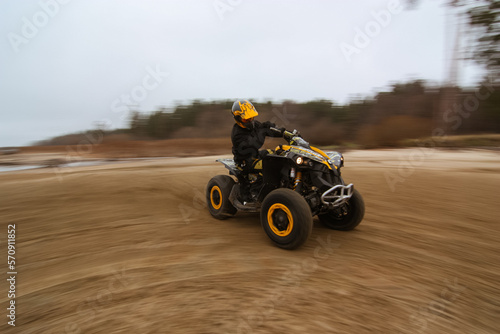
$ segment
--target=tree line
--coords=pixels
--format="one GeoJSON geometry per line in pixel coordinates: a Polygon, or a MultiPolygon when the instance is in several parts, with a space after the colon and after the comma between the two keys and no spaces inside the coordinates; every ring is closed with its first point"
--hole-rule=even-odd
{"type": "MultiPolygon", "coordinates": [[[[317,100],[304,102],[286,101],[279,102],[267,101],[252,101],[259,113],[258,119],[264,121],[269,120],[280,126],[292,129],[299,129],[303,135],[317,144],[337,144],[343,142],[359,143],[367,145],[371,143],[384,145],[404,139],[431,136],[434,129],[441,128],[449,135],[480,133],[500,133],[500,87],[486,81],[476,88],[442,87],[433,87],[420,80],[410,82],[393,84],[390,91],[377,93],[374,97],[356,98],[344,106],[329,100],[317,100]],[[451,105],[443,104],[443,100],[447,98],[449,90],[453,91],[454,100],[451,105]]],[[[234,121],[230,112],[234,100],[204,102],[198,100],[190,103],[176,106],[173,110],[161,109],[149,114],[133,112],[130,119],[129,134],[136,138],[148,139],[191,138],[208,138],[229,136],[234,121]]]]}

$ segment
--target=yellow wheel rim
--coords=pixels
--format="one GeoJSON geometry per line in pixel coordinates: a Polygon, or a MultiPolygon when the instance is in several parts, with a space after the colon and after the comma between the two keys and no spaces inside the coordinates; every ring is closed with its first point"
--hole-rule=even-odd
{"type": "Polygon", "coordinates": [[[222,194],[220,189],[218,186],[214,186],[211,188],[210,197],[211,203],[213,208],[217,210],[222,206],[222,194]],[[217,198],[218,196],[218,201],[216,197],[214,200],[214,193],[217,198]]]}
{"type": "Polygon", "coordinates": [[[280,203],[275,203],[270,207],[268,211],[267,218],[268,224],[271,229],[273,233],[281,237],[285,237],[289,235],[293,229],[293,218],[291,213],[289,209],[284,205],[280,203]],[[277,210],[282,210],[286,215],[288,220],[288,224],[286,228],[282,230],[278,229],[274,223],[273,218],[273,213],[277,210]]]}

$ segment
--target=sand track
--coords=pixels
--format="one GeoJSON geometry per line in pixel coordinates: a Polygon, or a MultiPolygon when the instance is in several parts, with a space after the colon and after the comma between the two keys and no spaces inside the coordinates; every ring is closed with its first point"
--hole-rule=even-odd
{"type": "Polygon", "coordinates": [[[231,219],[220,221],[211,218],[204,204],[205,185],[211,176],[227,173],[223,166],[214,162],[214,157],[148,160],[100,166],[69,168],[63,171],[49,168],[18,172],[0,173],[0,251],[6,255],[7,224],[16,224],[17,254],[16,328],[6,325],[7,287],[5,279],[0,280],[0,301],[4,314],[0,329],[2,333],[431,333],[500,333],[500,254],[497,247],[500,234],[500,154],[489,151],[424,151],[422,160],[412,160],[418,150],[347,151],[344,178],[359,189],[366,202],[366,218],[355,231],[339,232],[323,228],[316,219],[312,236],[305,246],[293,252],[275,248],[263,232],[257,214],[239,214],[231,219]]]}

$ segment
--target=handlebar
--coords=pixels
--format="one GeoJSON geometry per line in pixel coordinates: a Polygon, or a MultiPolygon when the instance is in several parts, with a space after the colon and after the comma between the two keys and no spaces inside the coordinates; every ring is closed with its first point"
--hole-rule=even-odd
{"type": "MultiPolygon", "coordinates": [[[[291,138],[298,134],[297,130],[292,131],[294,132],[290,132],[286,130],[283,132],[283,136],[286,138],[291,138]]],[[[278,129],[273,127],[270,127],[271,130],[277,132],[277,133],[281,133],[281,130],[278,129]]]]}
{"type": "MultiPolygon", "coordinates": [[[[283,132],[283,136],[290,144],[304,147],[309,148],[309,143],[302,138],[297,130],[294,130],[292,133],[286,130],[284,131],[283,132]]],[[[276,128],[272,127],[270,127],[271,130],[276,132],[281,133],[282,131],[276,128]]]]}

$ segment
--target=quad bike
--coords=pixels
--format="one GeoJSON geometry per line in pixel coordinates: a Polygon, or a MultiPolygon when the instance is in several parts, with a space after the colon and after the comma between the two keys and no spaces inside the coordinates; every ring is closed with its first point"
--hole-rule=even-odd
{"type": "MultiPolygon", "coordinates": [[[[244,173],[242,168],[238,167],[232,159],[215,160],[225,165],[231,175],[217,175],[208,182],[206,193],[207,205],[212,216],[218,219],[225,219],[234,215],[237,211],[248,212],[260,212],[261,224],[268,237],[279,247],[287,249],[294,249],[304,244],[312,232],[313,216],[317,215],[321,223],[334,230],[353,230],[363,219],[365,209],[362,197],[352,184],[346,185],[341,176],[340,170],[344,162],[342,154],[335,152],[326,152],[311,146],[294,130],[293,132],[285,131],[282,136],[288,141],[288,145],[281,145],[257,163],[250,172],[244,173]]],[[[272,128],[275,132],[280,130],[272,128]]]]}

